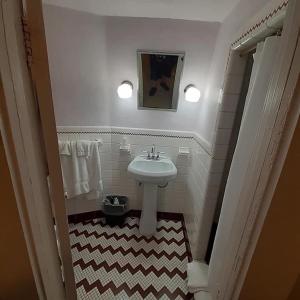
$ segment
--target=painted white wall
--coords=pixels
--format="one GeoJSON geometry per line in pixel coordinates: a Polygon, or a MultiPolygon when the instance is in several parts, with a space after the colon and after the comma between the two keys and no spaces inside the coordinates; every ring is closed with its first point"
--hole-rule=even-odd
{"type": "Polygon", "coordinates": [[[237,38],[241,28],[245,26],[255,14],[267,4],[271,0],[254,0],[250,1],[246,0],[241,0],[237,5],[222,23],[218,35],[215,47],[210,71],[208,77],[208,83],[204,95],[203,101],[204,105],[200,108],[196,130],[199,135],[210,144],[214,144],[214,130],[217,122],[218,102],[220,98],[220,93],[223,83],[226,65],[231,43],[237,38]]]}
{"type": "Polygon", "coordinates": [[[47,38],[56,117],[58,125],[82,126],[89,125],[93,126],[104,125],[161,129],[186,130],[195,130],[207,144],[213,146],[218,112],[219,107],[218,102],[224,78],[224,72],[231,42],[236,38],[238,33],[249,21],[255,14],[269,4],[275,2],[279,2],[283,0],[241,0],[220,26],[216,23],[162,19],[112,17],[103,17],[49,5],[44,5],[47,38]],[[137,48],[149,49],[186,51],[186,57],[181,84],[178,112],[138,111],[136,98],[137,86],[136,53],[137,48]],[[199,103],[195,104],[183,101],[183,87],[189,83],[195,83],[201,88],[203,95],[199,103]],[[119,100],[116,95],[116,89],[119,83],[125,79],[132,80],[135,86],[135,93],[133,98],[128,100],[119,100]]]}
{"type": "Polygon", "coordinates": [[[57,124],[63,126],[98,126],[105,125],[156,129],[193,130],[200,110],[203,103],[189,103],[184,100],[183,90],[186,85],[194,83],[204,92],[207,82],[207,74],[210,68],[212,56],[219,27],[219,23],[162,19],[113,17],[103,17],[53,6],[45,5],[44,9],[51,76],[57,124]],[[182,78],[180,86],[180,98],[177,112],[137,110],[137,49],[176,51],[184,51],[186,55],[182,78]],[[131,99],[123,100],[117,97],[116,90],[121,81],[128,79],[134,83],[134,95],[131,99]]]}
{"type": "Polygon", "coordinates": [[[59,125],[107,125],[109,122],[109,99],[106,87],[108,79],[107,72],[105,22],[104,18],[69,10],[59,8],[52,6],[44,6],[44,12],[45,26],[47,42],[53,97],[56,120],[59,125]]]}
{"type": "Polygon", "coordinates": [[[110,84],[112,99],[111,122],[113,126],[120,126],[137,127],[158,129],[189,130],[193,129],[202,103],[190,103],[185,101],[183,90],[188,84],[193,83],[199,87],[202,92],[205,88],[207,83],[207,73],[210,67],[212,55],[219,26],[217,23],[199,22],[164,19],[124,18],[108,18],[107,25],[107,35],[109,71],[110,84]],[[137,49],[141,49],[171,51],[185,51],[185,59],[182,77],[180,84],[179,102],[177,112],[170,112],[154,110],[137,110],[137,88],[138,84],[137,69],[137,57],[136,53],[137,49]],[[128,100],[119,100],[115,91],[119,83],[126,79],[132,80],[135,89],[134,96],[128,100]]]}

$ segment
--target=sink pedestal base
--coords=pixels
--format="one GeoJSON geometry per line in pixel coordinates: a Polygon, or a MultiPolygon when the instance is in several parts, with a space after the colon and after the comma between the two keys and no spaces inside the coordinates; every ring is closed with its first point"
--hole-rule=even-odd
{"type": "Polygon", "coordinates": [[[157,220],[157,198],[158,186],[154,184],[144,183],[143,200],[143,205],[140,222],[139,226],[139,230],[141,234],[146,236],[151,235],[152,235],[156,232],[157,220]]]}

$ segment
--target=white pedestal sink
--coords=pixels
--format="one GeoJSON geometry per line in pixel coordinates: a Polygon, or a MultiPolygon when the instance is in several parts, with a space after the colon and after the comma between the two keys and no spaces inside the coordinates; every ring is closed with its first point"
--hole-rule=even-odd
{"type": "Polygon", "coordinates": [[[173,162],[169,158],[165,157],[161,157],[157,159],[150,159],[144,155],[140,155],[135,158],[128,166],[128,172],[133,175],[133,177],[144,185],[143,198],[143,207],[141,216],[139,229],[141,234],[148,236],[154,234],[156,231],[156,226],[157,220],[156,216],[157,212],[157,196],[158,186],[164,186],[170,181],[176,178],[177,173],[177,169],[173,162]]]}

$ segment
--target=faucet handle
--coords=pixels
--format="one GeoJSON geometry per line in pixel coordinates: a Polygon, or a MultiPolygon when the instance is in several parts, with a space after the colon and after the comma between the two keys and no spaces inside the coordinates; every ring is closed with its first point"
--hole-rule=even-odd
{"type": "Polygon", "coordinates": [[[150,159],[151,158],[150,151],[147,151],[145,150],[141,152],[146,153],[147,153],[147,158],[150,159]]]}
{"type": "Polygon", "coordinates": [[[156,159],[159,159],[160,158],[160,154],[165,154],[165,152],[163,152],[157,151],[156,154],[156,159]]]}

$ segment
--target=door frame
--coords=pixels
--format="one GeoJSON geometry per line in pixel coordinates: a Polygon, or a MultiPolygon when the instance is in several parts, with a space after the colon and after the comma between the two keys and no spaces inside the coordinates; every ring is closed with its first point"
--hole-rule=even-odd
{"type": "Polygon", "coordinates": [[[24,15],[23,4],[21,0],[0,0],[0,69],[4,95],[1,101],[1,131],[12,177],[19,213],[37,289],[40,299],[76,300],[76,291],[69,236],[62,180],[60,169],[55,121],[52,98],[42,11],[42,4],[40,0],[29,0],[25,1],[28,24],[31,24],[30,43],[31,66],[27,65],[28,59],[24,45],[24,35],[22,25],[22,19],[24,15]],[[56,233],[54,229],[54,220],[55,218],[56,233]],[[48,184],[48,177],[50,184],[51,190],[48,184]]]}
{"type": "Polygon", "coordinates": [[[257,162],[247,176],[248,184],[252,189],[245,188],[242,193],[239,206],[234,214],[235,218],[234,222],[235,232],[230,235],[226,241],[226,245],[218,245],[218,251],[227,249],[228,244],[232,244],[232,253],[225,255],[219,270],[209,270],[216,273],[212,276],[210,284],[212,293],[216,299],[229,300],[238,299],[258,238],[261,232],[264,220],[271,202],[272,198],[289,146],[299,115],[300,98],[295,96],[300,67],[299,54],[300,10],[300,0],[290,0],[287,9],[278,61],[276,71],[274,71],[268,91],[267,100],[267,106],[264,112],[265,119],[258,134],[263,141],[251,155],[258,158],[257,162]],[[253,177],[252,171],[257,174],[253,177]],[[289,111],[289,119],[286,118],[289,111]]]}
{"type": "MultiPolygon", "coordinates": [[[[257,215],[257,220],[249,239],[248,248],[244,256],[240,272],[235,284],[234,294],[232,299],[237,299],[240,293],[256,247],[268,210],[271,204],[272,199],[286,159],[288,152],[300,114],[300,44],[298,39],[298,42],[290,74],[283,97],[286,101],[290,98],[291,102],[287,112],[283,104],[281,108],[282,112],[280,114],[283,119],[277,119],[272,135],[272,139],[277,144],[274,144],[273,153],[267,154],[268,160],[265,165],[268,166],[272,166],[272,171],[265,190],[264,197],[259,211],[257,215]],[[278,136],[283,136],[279,143],[278,136]],[[290,90],[294,90],[293,94],[290,94],[290,90]],[[274,159],[272,157],[276,152],[274,159]],[[276,160],[276,164],[272,163],[276,160]]],[[[261,185],[267,179],[264,174],[261,175],[266,178],[261,181],[261,185]]],[[[257,193],[254,195],[257,197],[257,193]]]]}
{"type": "MultiPolygon", "coordinates": [[[[7,22],[12,15],[11,5],[20,5],[21,1],[16,0],[10,1],[1,0],[0,35],[1,44],[5,46],[5,50],[0,53],[1,74],[5,95],[4,101],[7,118],[1,117],[1,132],[3,133],[5,146],[18,203],[18,207],[34,274],[41,299],[65,299],[65,290],[62,284],[62,280],[58,280],[60,273],[59,257],[52,221],[52,214],[49,202],[49,193],[46,193],[45,178],[38,178],[45,170],[43,154],[36,151],[41,141],[37,136],[38,128],[28,117],[33,115],[36,122],[36,111],[29,107],[25,115],[18,90],[25,84],[16,72],[18,63],[25,64],[26,58],[25,53],[14,62],[11,56],[14,52],[11,44],[18,41],[13,41],[14,34],[11,33],[10,45],[8,45],[4,17],[7,22]],[[24,193],[24,199],[19,195],[24,193]],[[32,153],[36,154],[35,158],[32,153]]],[[[224,264],[229,271],[227,281],[221,282],[220,289],[225,292],[223,299],[230,299],[235,286],[241,287],[244,275],[239,279],[235,274],[245,274],[247,270],[247,263],[241,263],[245,257],[249,262],[258,237],[262,229],[263,221],[272,197],[283,164],[290,139],[284,140],[284,149],[279,156],[265,199],[258,197],[265,188],[270,174],[270,167],[273,163],[283,129],[285,119],[292,97],[296,82],[292,77],[291,63],[294,53],[292,47],[296,44],[299,33],[300,7],[300,0],[290,0],[286,20],[286,48],[282,50],[282,59],[286,56],[285,67],[282,63],[278,77],[274,79],[273,84],[274,93],[269,95],[270,99],[276,100],[279,108],[282,98],[285,102],[275,116],[266,126],[270,127],[268,133],[270,143],[266,142],[265,149],[269,157],[263,156],[263,169],[259,170],[263,180],[253,196],[257,199],[257,204],[250,212],[238,214],[243,220],[240,232],[248,232],[241,239],[232,237],[233,242],[238,245],[234,261],[225,260],[224,264]],[[264,208],[258,213],[258,209],[262,204],[264,208]],[[249,248],[249,241],[252,233],[252,241],[249,248]],[[288,75],[291,82],[287,83],[288,75]],[[254,225],[257,218],[261,219],[254,225]]],[[[37,81],[34,92],[38,97],[38,104],[33,96],[32,86],[28,96],[31,104],[35,103],[34,108],[39,107],[43,133],[45,139],[41,142],[46,144],[46,159],[52,179],[54,175],[54,194],[59,197],[54,199],[57,220],[63,219],[64,208],[63,199],[61,173],[56,170],[61,168],[58,164],[58,152],[50,82],[44,35],[44,28],[42,14],[42,5],[40,0],[27,0],[26,4],[31,28],[36,34],[32,44],[34,52],[37,56],[33,60],[32,74],[37,81]],[[43,48],[42,52],[36,51],[42,41],[43,48]],[[44,74],[46,68],[46,75],[43,79],[38,77],[44,74]]],[[[70,294],[66,299],[74,299],[74,288],[69,280],[73,273],[68,269],[66,284],[70,294]]],[[[61,225],[60,237],[63,247],[67,247],[66,231],[66,220],[61,225]]],[[[70,252],[66,251],[64,266],[70,266],[70,252]]],[[[285,131],[288,137],[292,135],[294,122],[285,131]]]]}
{"type": "Polygon", "coordinates": [[[45,147],[45,154],[47,162],[49,175],[49,182],[51,187],[50,194],[53,212],[56,224],[56,234],[59,241],[60,257],[62,262],[64,282],[67,300],[72,300],[77,298],[73,265],[70,242],[68,220],[67,216],[62,175],[59,154],[57,133],[53,101],[46,40],[43,12],[42,0],[26,0],[25,15],[28,22],[28,30],[30,34],[31,63],[30,70],[32,80],[34,84],[34,89],[39,109],[43,139],[45,147]]]}

